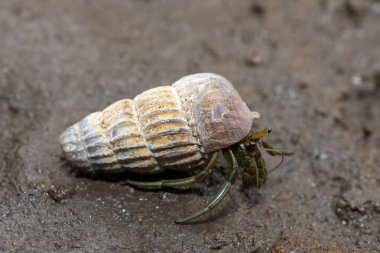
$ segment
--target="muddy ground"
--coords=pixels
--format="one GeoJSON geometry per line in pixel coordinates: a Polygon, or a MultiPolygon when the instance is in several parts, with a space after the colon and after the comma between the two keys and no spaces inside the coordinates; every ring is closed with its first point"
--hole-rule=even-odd
{"type": "MultiPolygon", "coordinates": [[[[308,0],[288,1],[136,1],[27,1],[1,0],[0,8],[0,251],[19,252],[321,252],[380,252],[380,5],[379,1],[308,0]],[[209,215],[189,226],[174,225],[173,220],[201,206],[214,195],[223,180],[223,164],[219,164],[209,181],[184,190],[140,191],[122,184],[126,176],[88,178],[75,175],[63,159],[57,137],[67,127],[89,113],[103,108],[115,101],[126,97],[131,98],[150,87],[169,84],[187,74],[206,71],[222,74],[232,81],[250,108],[260,112],[263,116],[256,124],[257,129],[268,126],[274,130],[267,139],[276,146],[295,150],[296,154],[286,160],[281,168],[272,173],[265,187],[241,192],[237,183],[225,202],[209,215]]],[[[279,160],[268,157],[269,166],[274,166],[279,160]]]]}

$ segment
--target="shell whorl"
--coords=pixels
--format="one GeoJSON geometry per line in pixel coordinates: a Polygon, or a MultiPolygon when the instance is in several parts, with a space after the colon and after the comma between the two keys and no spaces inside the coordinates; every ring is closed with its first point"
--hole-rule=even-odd
{"type": "Polygon", "coordinates": [[[187,110],[191,114],[189,122],[193,130],[197,135],[205,150],[208,153],[224,148],[236,143],[245,137],[251,129],[254,118],[257,118],[257,114],[251,112],[236,90],[228,80],[222,76],[210,73],[200,73],[183,77],[174,83],[173,86],[185,102],[187,110]]]}
{"type": "Polygon", "coordinates": [[[60,137],[61,145],[66,158],[73,167],[83,171],[107,171],[111,172],[128,171],[139,173],[156,173],[166,169],[181,170],[199,167],[205,164],[209,153],[236,143],[247,135],[251,127],[253,118],[251,113],[234,88],[226,79],[218,75],[207,73],[185,76],[171,86],[162,86],[148,90],[136,96],[133,100],[129,99],[120,100],[110,105],[102,111],[90,114],[63,132],[60,137]]]}

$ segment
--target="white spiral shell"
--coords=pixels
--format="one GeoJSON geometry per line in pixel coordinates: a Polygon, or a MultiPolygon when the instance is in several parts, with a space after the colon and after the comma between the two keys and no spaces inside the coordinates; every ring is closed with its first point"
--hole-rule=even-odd
{"type": "Polygon", "coordinates": [[[126,99],[115,102],[102,111],[90,114],[63,132],[60,137],[61,145],[65,156],[73,168],[83,172],[94,171],[105,171],[109,172],[128,171],[139,173],[156,173],[165,169],[180,170],[200,167],[205,164],[209,154],[238,142],[248,134],[256,114],[252,114],[229,81],[219,75],[208,73],[201,73],[183,77],[171,86],[162,86],[148,90],[140,94],[133,99],[126,99]]]}

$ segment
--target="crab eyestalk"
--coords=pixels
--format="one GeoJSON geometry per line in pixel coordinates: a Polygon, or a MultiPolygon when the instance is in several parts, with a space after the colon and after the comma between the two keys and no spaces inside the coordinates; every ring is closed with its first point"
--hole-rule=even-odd
{"type": "Polygon", "coordinates": [[[266,128],[256,133],[254,133],[252,137],[253,141],[256,141],[261,139],[267,135],[271,132],[271,129],[270,128],[266,128]]]}

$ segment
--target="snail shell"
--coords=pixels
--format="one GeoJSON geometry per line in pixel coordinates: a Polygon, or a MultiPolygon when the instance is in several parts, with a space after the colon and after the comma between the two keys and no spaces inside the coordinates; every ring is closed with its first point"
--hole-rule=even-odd
{"type": "Polygon", "coordinates": [[[60,137],[60,141],[65,157],[73,168],[83,172],[98,171],[116,172],[121,171],[129,171],[143,174],[160,172],[166,169],[181,170],[196,168],[204,165],[208,158],[208,154],[224,148],[236,143],[248,135],[252,125],[253,119],[258,117],[258,113],[252,113],[229,81],[220,75],[208,73],[200,73],[183,77],[170,86],[162,86],[148,90],[136,96],[133,100],[129,99],[120,100],[110,105],[102,111],[90,114],[63,132],[60,137]]]}

